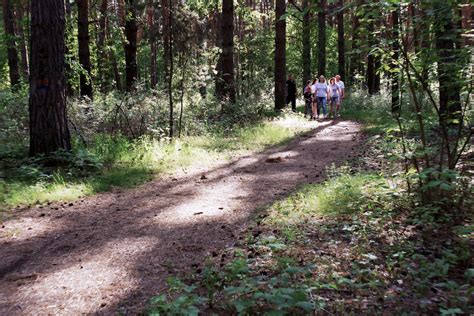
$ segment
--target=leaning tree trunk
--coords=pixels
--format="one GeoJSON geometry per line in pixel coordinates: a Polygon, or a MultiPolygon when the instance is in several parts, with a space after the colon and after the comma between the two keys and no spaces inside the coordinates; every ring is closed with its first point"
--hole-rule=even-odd
{"type": "Polygon", "coordinates": [[[326,12],[326,8],[327,0],[320,0],[319,4],[318,13],[318,75],[325,75],[326,69],[326,12]]]}
{"type": "Polygon", "coordinates": [[[344,19],[344,0],[339,0],[339,10],[340,10],[337,14],[337,23],[338,39],[337,43],[338,47],[338,72],[344,82],[346,76],[345,47],[345,42],[344,19]]]}
{"type": "Polygon", "coordinates": [[[125,19],[125,31],[126,41],[124,49],[125,51],[125,55],[126,83],[126,91],[129,92],[133,90],[136,80],[138,76],[137,55],[137,32],[138,30],[136,18],[136,0],[126,0],[126,7],[127,13],[125,19]]]}
{"type": "Polygon", "coordinates": [[[309,12],[307,12],[309,7],[309,0],[303,0],[303,11],[306,13],[303,17],[303,33],[302,38],[303,50],[303,54],[302,58],[303,62],[303,81],[302,86],[305,87],[307,81],[311,79],[311,42],[310,38],[311,34],[311,27],[310,23],[311,21],[309,12]]]}
{"type": "Polygon", "coordinates": [[[4,24],[6,39],[7,52],[9,71],[10,83],[13,88],[20,82],[19,63],[18,55],[15,38],[14,18],[14,14],[12,5],[10,0],[3,0],[3,10],[4,24]]]}
{"type": "Polygon", "coordinates": [[[88,0],[77,0],[78,14],[78,36],[79,62],[83,70],[80,74],[80,92],[81,96],[86,96],[91,99],[93,98],[92,82],[91,77],[91,71],[90,50],[89,46],[90,42],[89,29],[89,19],[88,21],[89,7],[88,0]]]}
{"type": "Polygon", "coordinates": [[[285,105],[285,98],[286,62],[286,21],[281,17],[285,14],[286,8],[285,0],[276,0],[275,13],[276,13],[275,22],[275,32],[276,30],[275,39],[275,70],[274,68],[275,76],[275,108],[277,111],[282,109],[285,105]]]}
{"type": "Polygon", "coordinates": [[[66,107],[65,47],[64,39],[65,33],[65,9],[63,0],[42,0],[31,2],[31,47],[29,112],[30,120],[30,155],[45,154],[62,149],[71,150],[70,135],[67,122],[66,107]]]}
{"type": "Polygon", "coordinates": [[[234,43],[233,39],[234,35],[234,9],[233,0],[223,0],[221,26],[222,40],[221,66],[223,85],[222,99],[227,100],[234,104],[236,96],[234,77],[234,43]]]}

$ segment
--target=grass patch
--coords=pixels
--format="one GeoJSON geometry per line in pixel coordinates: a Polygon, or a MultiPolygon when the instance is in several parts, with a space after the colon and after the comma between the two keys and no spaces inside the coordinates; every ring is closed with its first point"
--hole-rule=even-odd
{"type": "Polygon", "coordinates": [[[46,157],[18,161],[11,158],[7,163],[7,167],[2,170],[4,176],[0,182],[0,206],[4,208],[56,201],[71,201],[82,197],[109,190],[114,187],[133,187],[150,180],[157,174],[171,173],[178,169],[194,165],[209,166],[216,160],[227,159],[247,152],[264,150],[267,146],[281,146],[306,129],[301,127],[304,122],[299,116],[290,114],[270,120],[224,132],[220,130],[204,136],[184,137],[170,143],[146,137],[133,141],[121,136],[98,135],[87,149],[76,142],[74,153],[60,153],[55,159],[65,162],[68,168],[45,168],[43,161],[48,161],[46,157]],[[283,128],[280,123],[292,122],[283,128]]]}

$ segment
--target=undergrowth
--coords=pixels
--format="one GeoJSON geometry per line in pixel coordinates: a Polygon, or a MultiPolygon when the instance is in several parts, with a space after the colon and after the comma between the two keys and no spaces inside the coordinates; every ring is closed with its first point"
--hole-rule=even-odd
{"type": "Polygon", "coordinates": [[[213,131],[200,136],[186,136],[170,142],[165,139],[160,140],[146,135],[135,140],[119,135],[97,134],[85,147],[77,137],[72,152],[59,152],[51,156],[41,156],[30,158],[4,157],[2,169],[2,177],[0,181],[0,205],[6,208],[55,201],[70,201],[85,196],[108,190],[114,187],[133,187],[151,179],[158,174],[171,173],[177,169],[199,164],[205,166],[212,164],[214,160],[231,158],[244,152],[263,150],[267,146],[281,145],[306,129],[301,126],[302,118],[289,114],[276,118],[268,119],[243,127],[235,126],[231,129],[223,129],[218,127],[213,131]],[[288,127],[279,127],[279,121],[293,120],[298,123],[288,127]]]}

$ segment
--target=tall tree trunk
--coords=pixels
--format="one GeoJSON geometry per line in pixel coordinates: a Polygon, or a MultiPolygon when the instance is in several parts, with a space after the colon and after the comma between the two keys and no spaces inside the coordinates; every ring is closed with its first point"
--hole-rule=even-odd
{"type": "Polygon", "coordinates": [[[224,100],[228,100],[233,104],[235,101],[236,95],[234,77],[234,39],[233,41],[234,33],[234,9],[233,0],[223,0],[221,29],[222,35],[222,51],[221,58],[222,66],[223,92],[222,97],[224,100]]]}
{"type": "Polygon", "coordinates": [[[275,108],[277,111],[282,109],[285,105],[286,87],[286,40],[286,21],[282,17],[286,11],[286,0],[276,0],[275,11],[275,32],[276,30],[275,39],[275,70],[274,68],[275,76],[275,108]]]}
{"type": "Polygon", "coordinates": [[[399,60],[400,45],[399,42],[400,27],[399,22],[399,15],[398,8],[397,8],[391,12],[392,36],[392,52],[393,52],[390,72],[391,84],[391,110],[394,115],[400,115],[400,99],[399,78],[400,68],[398,64],[399,60]]]}
{"type": "Polygon", "coordinates": [[[65,51],[64,37],[65,33],[65,8],[63,0],[43,0],[31,2],[31,54],[29,112],[30,120],[30,155],[49,153],[62,149],[71,150],[70,135],[67,121],[66,108],[65,51]]]}
{"type": "Polygon", "coordinates": [[[108,50],[106,46],[107,36],[109,26],[108,17],[108,8],[109,0],[101,0],[100,10],[99,25],[99,30],[97,47],[98,53],[98,63],[101,91],[104,92],[106,91],[108,84],[107,58],[107,54],[108,50]]]}
{"type": "Polygon", "coordinates": [[[338,72],[342,80],[346,80],[346,76],[345,47],[345,41],[344,18],[344,0],[339,0],[339,11],[337,14],[337,23],[338,39],[337,44],[338,42],[338,72]]]}
{"type": "Polygon", "coordinates": [[[173,58],[172,35],[172,0],[161,0],[162,5],[163,23],[163,35],[164,53],[164,57],[165,81],[167,84],[167,90],[169,102],[169,137],[173,139],[174,133],[174,103],[172,91],[173,73],[173,58]]]}
{"type": "Polygon", "coordinates": [[[125,19],[125,31],[126,41],[124,49],[125,51],[126,87],[126,91],[131,92],[134,88],[134,86],[138,76],[137,55],[137,32],[138,30],[136,18],[136,0],[126,0],[126,7],[127,13],[125,19]]]}
{"type": "MultiPolygon", "coordinates": [[[[224,87],[222,75],[222,55],[220,54],[218,58],[216,66],[215,87],[215,94],[218,99],[222,99],[224,87]]],[[[215,38],[216,42],[216,46],[222,51],[222,34],[221,30],[222,20],[222,14],[223,13],[219,12],[217,2],[216,4],[216,12],[215,17],[216,15],[216,21],[214,25],[216,37],[215,38]]]]}
{"type": "Polygon", "coordinates": [[[326,14],[326,10],[327,0],[319,0],[318,17],[318,75],[325,75],[326,69],[326,14]]]}
{"type": "Polygon", "coordinates": [[[367,81],[368,93],[372,95],[376,93],[375,88],[375,71],[376,73],[375,64],[375,56],[373,51],[373,47],[375,43],[374,34],[374,24],[373,19],[371,16],[371,20],[368,24],[368,49],[369,51],[367,57],[367,68],[366,77],[367,81]]]}
{"type": "Polygon", "coordinates": [[[27,46],[27,39],[25,36],[24,26],[25,18],[25,7],[27,4],[20,0],[18,4],[16,12],[17,14],[17,26],[19,41],[19,45],[21,60],[21,69],[23,77],[28,81],[29,73],[28,49],[27,46]]]}
{"type": "Polygon", "coordinates": [[[80,75],[80,92],[81,96],[86,96],[92,99],[93,95],[91,73],[90,50],[89,46],[90,42],[89,29],[89,21],[88,17],[89,11],[89,7],[88,0],[77,0],[78,14],[78,35],[79,57],[79,62],[83,70],[80,75]]]}
{"type": "Polygon", "coordinates": [[[302,87],[306,87],[306,81],[311,80],[311,39],[310,41],[311,35],[311,27],[310,22],[311,24],[310,13],[308,12],[309,6],[309,0],[303,0],[303,6],[302,8],[305,13],[303,17],[303,32],[302,36],[303,46],[303,54],[302,58],[303,62],[303,78],[302,87]]]}
{"type": "Polygon", "coordinates": [[[438,23],[435,30],[435,43],[439,59],[438,66],[439,96],[440,124],[445,125],[450,123],[450,121],[456,117],[459,118],[461,109],[460,92],[461,87],[458,79],[459,63],[458,52],[455,45],[457,31],[453,22],[453,17],[452,10],[449,4],[440,0],[434,1],[434,12],[436,12],[436,19],[438,23]]]}
{"type": "Polygon", "coordinates": [[[8,0],[3,0],[3,12],[5,33],[6,37],[6,41],[8,60],[10,83],[13,89],[20,81],[19,64],[18,55],[15,38],[16,37],[15,33],[14,20],[14,13],[12,3],[8,0]]]}
{"type": "Polygon", "coordinates": [[[147,20],[149,36],[149,43],[151,52],[150,73],[150,85],[152,89],[155,89],[158,81],[157,72],[157,55],[158,51],[157,34],[158,33],[157,12],[156,5],[153,0],[148,0],[147,7],[147,20]]]}

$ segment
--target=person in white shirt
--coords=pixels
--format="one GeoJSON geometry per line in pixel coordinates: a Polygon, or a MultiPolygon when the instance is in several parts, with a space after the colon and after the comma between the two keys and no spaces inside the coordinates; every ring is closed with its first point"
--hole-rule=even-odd
{"type": "Polygon", "coordinates": [[[337,116],[340,116],[340,109],[343,101],[345,97],[345,85],[343,81],[341,79],[340,75],[336,75],[335,79],[336,83],[339,87],[340,91],[339,101],[337,105],[336,110],[337,116]]]}
{"type": "Polygon", "coordinates": [[[311,84],[312,102],[312,112],[310,120],[311,119],[316,119],[316,115],[320,116],[319,115],[316,99],[316,87],[317,79],[313,79],[312,86],[311,84]]]}
{"type": "Polygon", "coordinates": [[[341,94],[339,85],[336,84],[335,79],[336,78],[332,78],[329,80],[330,104],[330,108],[329,115],[332,115],[335,119],[337,112],[336,112],[332,110],[336,110],[339,105],[340,96],[341,94]]]}
{"type": "Polygon", "coordinates": [[[318,113],[318,119],[321,112],[321,107],[322,109],[323,115],[323,119],[327,117],[326,112],[326,108],[327,100],[329,97],[329,89],[325,78],[322,74],[319,79],[319,83],[318,81],[315,86],[316,93],[315,91],[316,96],[318,113]]]}

